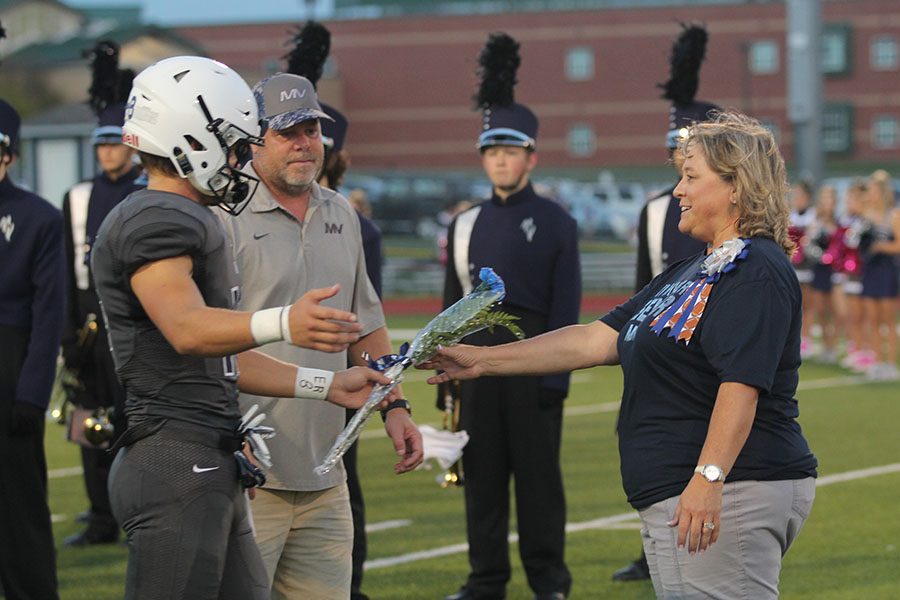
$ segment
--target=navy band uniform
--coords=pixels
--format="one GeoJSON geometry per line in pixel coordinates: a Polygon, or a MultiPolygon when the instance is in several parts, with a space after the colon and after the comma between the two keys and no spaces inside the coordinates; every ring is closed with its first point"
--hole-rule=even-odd
{"type": "Polygon", "coordinates": [[[45,415],[49,401],[58,351],[64,311],[63,232],[61,213],[41,197],[17,187],[9,178],[7,169],[18,153],[20,118],[12,106],[0,99],[0,266],[0,360],[0,519],[3,540],[0,544],[0,581],[7,599],[51,600],[57,598],[55,555],[47,496],[47,471],[43,440],[45,415]]]}
{"type": "MultiPolygon", "coordinates": [[[[460,599],[503,598],[511,570],[508,544],[510,475],[514,477],[520,554],[529,584],[537,598],[565,598],[571,589],[571,576],[564,560],[566,509],[560,458],[563,401],[568,392],[569,373],[542,377],[489,377],[463,382],[460,422],[470,437],[463,456],[470,573],[463,589],[447,598],[460,599]]],[[[456,216],[448,231],[448,258],[443,298],[445,308],[463,296],[477,281],[473,279],[481,267],[491,266],[505,281],[506,293],[501,309],[515,316],[528,337],[578,322],[581,286],[576,223],[559,204],[538,195],[527,180],[527,171],[513,191],[496,187],[490,200],[456,216]]],[[[485,101],[478,147],[486,157],[509,147],[523,149],[529,158],[535,150],[539,121],[528,107],[512,102],[512,90],[508,88],[505,101],[485,101]]],[[[465,339],[466,344],[493,345],[513,341],[511,334],[499,328],[492,333],[484,330],[465,339]]],[[[487,47],[509,52],[504,63],[518,67],[518,44],[502,34],[492,37],[487,47]]],[[[506,73],[498,79],[514,82],[514,74],[506,73]]],[[[499,80],[484,71],[484,80],[499,80]]]]}

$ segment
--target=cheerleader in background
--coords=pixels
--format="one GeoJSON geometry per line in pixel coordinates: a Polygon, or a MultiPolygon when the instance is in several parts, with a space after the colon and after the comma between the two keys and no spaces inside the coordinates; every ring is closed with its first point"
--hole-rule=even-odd
{"type": "Polygon", "coordinates": [[[804,246],[804,253],[812,264],[812,279],[809,290],[808,311],[804,313],[804,320],[808,321],[807,330],[811,331],[817,327],[821,329],[822,350],[817,354],[818,360],[828,363],[837,363],[836,335],[838,324],[843,322],[844,310],[843,296],[840,285],[835,285],[837,275],[834,268],[838,250],[839,228],[835,218],[836,200],[836,189],[831,186],[823,186],[819,191],[814,213],[816,217],[801,240],[804,246]]]}
{"type": "Polygon", "coordinates": [[[873,334],[873,346],[878,362],[867,373],[872,379],[893,381],[900,379],[900,372],[897,367],[897,298],[900,291],[897,257],[900,252],[900,212],[896,206],[891,176],[882,169],[873,173],[868,182],[867,202],[865,216],[871,224],[868,235],[863,237],[861,248],[864,258],[862,295],[865,317],[873,334]]]}
{"type": "Polygon", "coordinates": [[[858,372],[868,371],[876,362],[872,346],[872,337],[865,320],[861,298],[863,263],[859,249],[861,239],[869,224],[863,217],[867,192],[867,185],[865,179],[857,178],[848,189],[846,199],[846,211],[842,219],[841,228],[842,233],[840,258],[838,262],[839,271],[844,280],[842,286],[845,296],[847,307],[844,323],[845,333],[847,337],[847,354],[841,362],[842,366],[858,372]]]}
{"type": "MultiPolygon", "coordinates": [[[[812,224],[816,213],[811,209],[812,199],[812,185],[806,181],[798,181],[791,189],[791,200],[790,225],[788,235],[795,245],[797,249],[792,256],[791,261],[796,273],[801,288],[803,308],[803,315],[808,314],[809,308],[810,289],[812,280],[811,264],[804,251],[802,240],[808,227],[812,224]]],[[[801,357],[810,356],[813,350],[810,334],[810,322],[804,317],[801,333],[801,357]]]]}

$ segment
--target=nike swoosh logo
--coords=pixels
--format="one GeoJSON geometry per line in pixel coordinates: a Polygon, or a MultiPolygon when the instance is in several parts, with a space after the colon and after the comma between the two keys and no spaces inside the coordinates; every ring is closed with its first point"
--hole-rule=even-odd
{"type": "Polygon", "coordinates": [[[270,234],[268,233],[260,233],[262,234],[257,233],[253,235],[253,236],[255,240],[258,240],[268,235],[270,234]]]}
{"type": "Polygon", "coordinates": [[[219,467],[218,466],[202,468],[200,467],[195,463],[192,468],[193,472],[196,473],[201,473],[219,469],[219,467]]]}

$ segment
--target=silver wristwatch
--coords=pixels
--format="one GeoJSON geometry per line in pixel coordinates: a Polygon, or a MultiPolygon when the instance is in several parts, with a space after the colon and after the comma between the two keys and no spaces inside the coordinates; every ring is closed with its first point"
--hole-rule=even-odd
{"type": "Polygon", "coordinates": [[[703,476],[709,483],[717,482],[725,480],[725,474],[721,467],[713,464],[706,464],[704,465],[699,465],[695,468],[694,472],[703,476]]]}

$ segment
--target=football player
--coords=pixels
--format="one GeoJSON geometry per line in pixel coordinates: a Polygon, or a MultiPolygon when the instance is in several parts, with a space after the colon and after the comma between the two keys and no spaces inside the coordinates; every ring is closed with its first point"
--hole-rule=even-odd
{"type": "Polygon", "coordinates": [[[232,69],[211,59],[175,56],[150,66],[136,77],[126,108],[122,142],[137,149],[148,178],[148,188],[134,193],[112,210],[100,229],[91,255],[92,268],[108,329],[116,369],[125,387],[128,428],[118,443],[121,448],[109,475],[113,513],[126,532],[130,551],[125,598],[268,598],[265,572],[255,545],[242,485],[249,488],[262,482],[262,472],[240,452],[247,437],[261,462],[266,460],[265,432],[258,417],[241,422],[237,400],[238,390],[261,395],[326,400],[345,407],[360,407],[375,382],[388,383],[378,372],[359,367],[337,373],[297,367],[251,350],[266,343],[287,343],[324,351],[342,351],[358,339],[360,328],[353,313],[322,307],[319,302],[336,294],[339,287],[312,290],[292,304],[250,312],[231,311],[239,296],[238,274],[227,239],[211,205],[238,215],[259,183],[238,170],[250,157],[250,145],[262,143],[257,107],[249,87],[232,69]]]}

